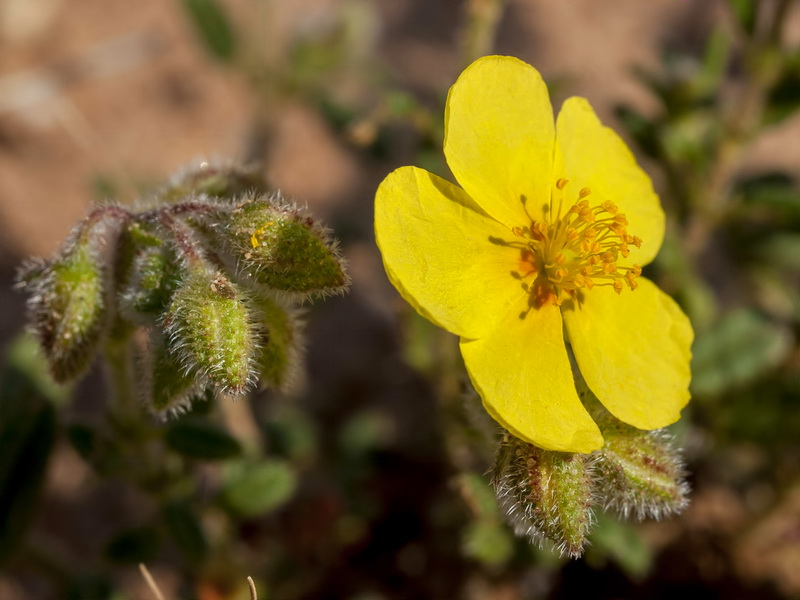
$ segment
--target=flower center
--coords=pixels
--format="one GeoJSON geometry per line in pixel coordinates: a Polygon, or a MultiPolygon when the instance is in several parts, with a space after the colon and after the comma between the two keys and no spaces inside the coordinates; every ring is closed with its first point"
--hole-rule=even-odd
{"type": "Polygon", "coordinates": [[[578,289],[591,289],[596,286],[611,286],[618,294],[627,286],[633,291],[639,286],[636,280],[643,272],[638,265],[626,266],[618,264],[619,259],[629,257],[631,244],[639,249],[643,240],[627,232],[628,221],[613,202],[607,201],[593,207],[587,199],[592,191],[585,186],[565,211],[565,190],[569,181],[565,179],[558,179],[552,194],[550,209],[544,221],[531,220],[530,226],[513,228],[513,234],[524,239],[524,246],[519,273],[524,277],[537,276],[532,292],[539,307],[548,301],[560,306],[564,294],[571,295],[578,289]]]}

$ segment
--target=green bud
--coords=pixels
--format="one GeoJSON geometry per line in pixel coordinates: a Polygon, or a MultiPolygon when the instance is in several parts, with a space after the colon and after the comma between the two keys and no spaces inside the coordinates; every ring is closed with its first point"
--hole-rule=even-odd
{"type": "Polygon", "coordinates": [[[257,350],[258,333],[254,325],[248,301],[239,289],[221,273],[202,268],[194,268],[175,293],[163,320],[163,326],[172,351],[176,353],[185,372],[200,378],[201,382],[210,384],[219,392],[237,394],[245,392],[256,379],[254,357],[257,350]]]}
{"type": "Polygon", "coordinates": [[[149,339],[144,357],[138,367],[143,371],[139,380],[145,405],[155,414],[162,418],[184,412],[189,406],[193,398],[197,397],[203,390],[203,386],[194,375],[182,368],[178,354],[170,350],[168,341],[157,329],[151,329],[149,339]]]}
{"type": "Polygon", "coordinates": [[[227,253],[231,254],[236,262],[239,276],[253,283],[302,298],[310,295],[321,296],[344,291],[349,281],[344,269],[344,264],[333,241],[326,230],[298,207],[282,204],[279,198],[262,196],[248,199],[234,207],[227,215],[227,220],[215,229],[227,253]]]}
{"type": "Polygon", "coordinates": [[[76,235],[73,243],[67,245],[61,256],[49,262],[41,261],[24,266],[20,278],[22,286],[27,288],[29,295],[27,304],[32,328],[39,340],[49,364],[50,372],[55,380],[62,383],[75,379],[88,367],[107,327],[108,317],[105,284],[105,268],[89,236],[76,235]]]}
{"type": "Polygon", "coordinates": [[[230,162],[208,162],[204,161],[175,175],[169,185],[161,192],[160,197],[169,202],[177,202],[192,196],[204,195],[216,198],[234,199],[249,193],[266,193],[269,188],[261,170],[253,167],[243,167],[230,162]]]}
{"type": "Polygon", "coordinates": [[[257,318],[258,323],[263,332],[263,339],[257,358],[262,383],[267,386],[285,390],[290,387],[296,375],[302,346],[299,323],[293,311],[266,297],[260,297],[255,301],[257,318]]]}
{"type": "Polygon", "coordinates": [[[591,455],[546,451],[525,442],[506,432],[498,450],[493,471],[493,482],[500,506],[517,535],[525,535],[536,541],[550,539],[562,554],[575,558],[582,554],[594,516],[592,507],[595,503],[593,492],[593,460],[591,455]]]}
{"type": "Polygon", "coordinates": [[[179,261],[172,246],[154,234],[143,229],[138,223],[130,228],[129,237],[130,245],[135,248],[130,268],[130,274],[121,292],[120,301],[121,307],[132,321],[149,324],[165,310],[180,282],[182,271],[179,261]]]}
{"type": "Polygon", "coordinates": [[[659,518],[681,512],[688,504],[689,485],[685,480],[685,473],[679,450],[675,447],[673,438],[667,430],[643,431],[610,418],[599,422],[605,441],[605,446],[595,453],[598,459],[597,463],[598,489],[607,510],[613,510],[625,517],[632,516],[640,520],[647,518],[659,518]]]}

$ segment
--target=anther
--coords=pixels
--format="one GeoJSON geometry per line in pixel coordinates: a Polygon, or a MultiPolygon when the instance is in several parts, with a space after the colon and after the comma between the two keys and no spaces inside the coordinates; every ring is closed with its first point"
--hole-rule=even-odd
{"type": "Polygon", "coordinates": [[[559,178],[556,182],[556,186],[559,190],[563,190],[567,184],[568,180],[563,178],[559,178]]]}
{"type": "Polygon", "coordinates": [[[522,237],[523,233],[522,229],[519,227],[514,227],[513,226],[512,231],[515,236],[522,237]]]}
{"type": "Polygon", "coordinates": [[[613,283],[613,287],[616,293],[619,294],[621,293],[623,288],[623,284],[621,280],[620,279],[616,279],[613,283]]]}
{"type": "Polygon", "coordinates": [[[587,187],[585,187],[580,190],[579,194],[579,198],[582,199],[590,195],[591,193],[591,189],[587,187]]]}
{"type": "Polygon", "coordinates": [[[618,210],[617,206],[612,202],[610,201],[606,201],[602,203],[602,208],[607,212],[615,216],[618,210]]]}

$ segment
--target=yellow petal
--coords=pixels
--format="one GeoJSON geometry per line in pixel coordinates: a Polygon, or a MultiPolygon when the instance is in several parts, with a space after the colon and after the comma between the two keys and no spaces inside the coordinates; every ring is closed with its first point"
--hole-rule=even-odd
{"type": "Polygon", "coordinates": [[[527,303],[523,300],[517,309],[512,309],[488,336],[475,340],[461,339],[461,349],[472,383],[481,395],[485,408],[502,425],[514,435],[539,447],[550,450],[587,453],[602,447],[603,439],[597,426],[582,405],[576,392],[572,372],[563,337],[562,319],[558,307],[548,304],[538,310],[529,310],[522,319],[521,312],[527,303]]]}
{"type": "Polygon", "coordinates": [[[530,215],[537,219],[541,218],[543,204],[549,203],[554,137],[553,113],[546,87],[538,71],[514,57],[489,56],[477,60],[464,71],[450,90],[446,104],[444,152],[448,165],[459,183],[486,212],[510,227],[529,225],[522,199],[527,203],[530,215]]]}
{"type": "Polygon", "coordinates": [[[648,430],[663,427],[679,419],[681,410],[689,400],[690,363],[693,332],[688,319],[674,301],[645,278],[637,278],[639,286],[634,292],[626,289],[619,296],[610,288],[595,288],[585,294],[584,299],[578,306],[565,302],[562,308],[569,338],[580,371],[589,387],[611,413],[624,422],[639,428],[648,430]]]}
{"type": "Polygon", "coordinates": [[[626,263],[642,266],[652,261],[660,248],[664,236],[665,220],[658,196],[654,192],[650,178],[640,167],[623,140],[611,129],[602,125],[589,103],[584,98],[572,97],[565,102],[558,116],[556,127],[557,148],[555,174],[569,181],[569,187],[565,191],[568,197],[577,195],[582,188],[590,188],[591,194],[586,198],[592,207],[607,201],[613,202],[628,219],[628,234],[639,236],[643,241],[640,249],[631,246],[631,254],[626,263]]]}
{"type": "Polygon", "coordinates": [[[390,174],[377,189],[375,205],[375,234],[389,278],[404,298],[429,320],[455,334],[478,337],[491,328],[497,320],[522,293],[520,281],[511,275],[519,262],[520,250],[503,244],[500,240],[512,240],[516,237],[507,228],[484,213],[462,189],[424,170],[413,167],[403,167],[390,174]]]}

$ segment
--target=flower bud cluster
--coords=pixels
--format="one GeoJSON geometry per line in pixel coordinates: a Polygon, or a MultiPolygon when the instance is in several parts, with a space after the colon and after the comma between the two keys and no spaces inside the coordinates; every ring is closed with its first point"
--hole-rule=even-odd
{"type": "Polygon", "coordinates": [[[343,292],[349,283],[344,263],[330,234],[304,210],[267,191],[267,183],[254,172],[227,164],[202,166],[183,172],[150,201],[148,209],[136,211],[114,205],[98,207],[78,225],[57,254],[49,260],[32,261],[20,271],[19,285],[27,291],[30,320],[57,382],[66,382],[81,376],[106,339],[123,331],[131,344],[141,339],[137,383],[150,409],[161,415],[179,410],[206,391],[236,396],[249,390],[258,382],[281,389],[290,384],[302,346],[296,305],[308,299],[343,292]],[[145,329],[145,335],[132,335],[136,328],[145,329]]]}
{"type": "Polygon", "coordinates": [[[600,407],[594,416],[603,433],[606,446],[590,454],[577,454],[542,450],[505,432],[497,452],[493,473],[493,482],[500,506],[517,535],[524,535],[539,543],[549,539],[562,554],[574,558],[580,556],[588,542],[596,507],[612,511],[624,518],[659,518],[680,512],[688,503],[689,488],[679,450],[666,430],[642,431],[618,421],[600,407]]]}

